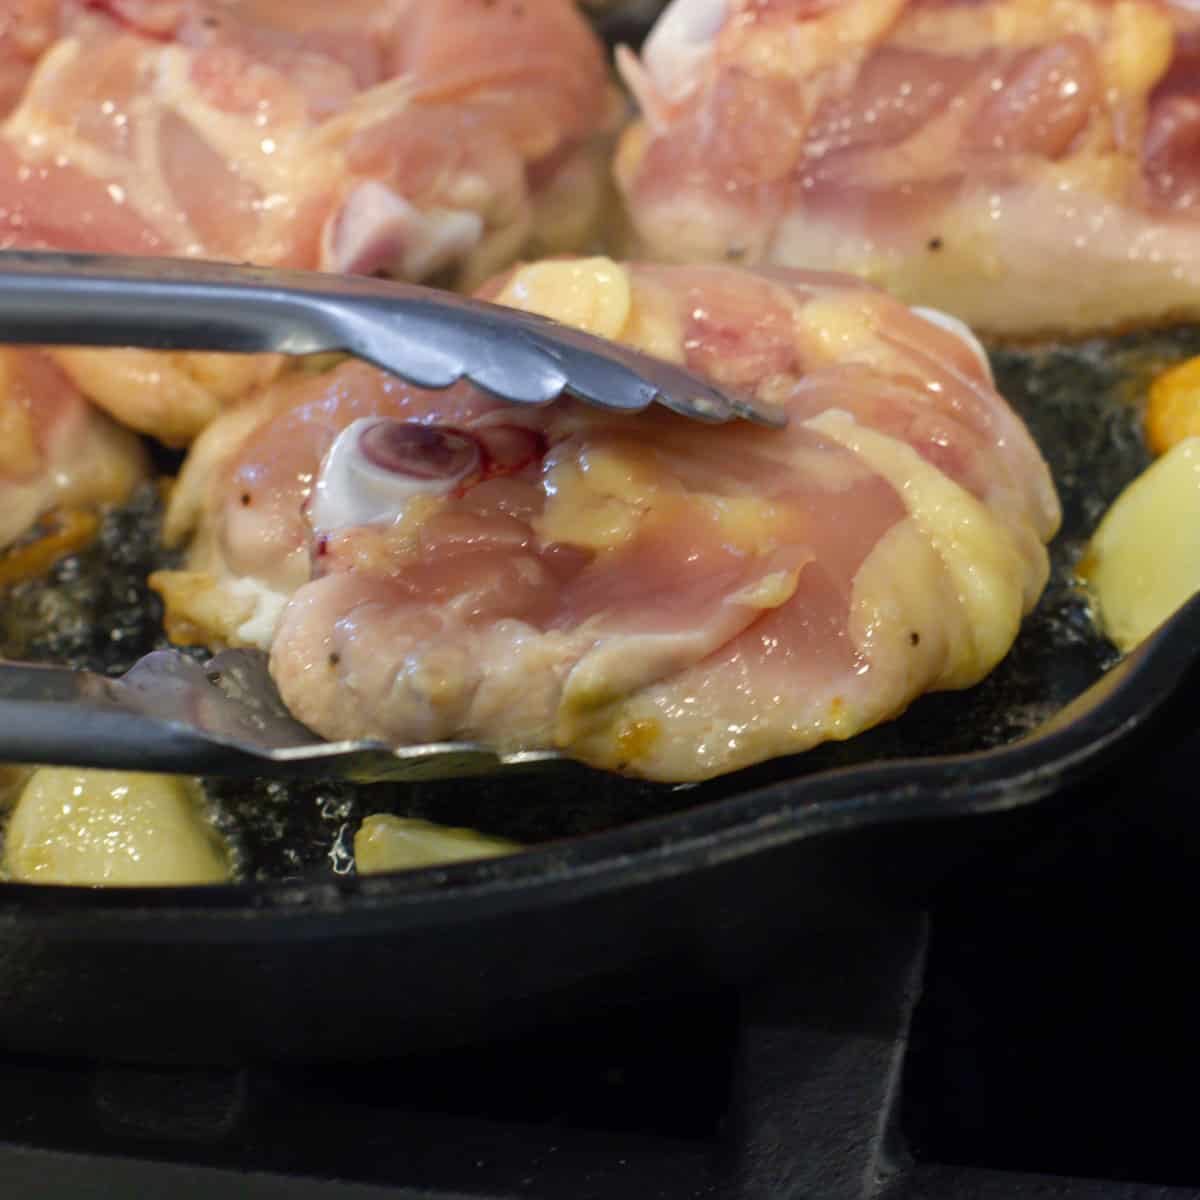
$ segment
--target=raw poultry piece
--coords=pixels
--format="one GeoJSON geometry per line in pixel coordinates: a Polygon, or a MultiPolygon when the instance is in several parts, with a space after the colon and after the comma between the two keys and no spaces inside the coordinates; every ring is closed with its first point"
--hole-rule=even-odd
{"type": "Polygon", "coordinates": [[[644,252],[663,257],[764,263],[850,271],[880,282],[901,298],[946,309],[989,335],[1073,334],[1200,313],[1200,12],[1195,4],[1144,0],[674,0],[637,57],[623,51],[619,64],[640,105],[641,117],[624,135],[615,168],[644,252]]]}
{"type": "MultiPolygon", "coordinates": [[[[602,47],[570,0],[287,0],[66,0],[38,5],[34,24],[24,4],[0,0],[0,102],[10,79],[24,87],[0,129],[0,246],[197,257],[340,272],[375,273],[472,285],[512,261],[527,244],[551,251],[579,247],[601,215],[604,171],[597,139],[616,113],[602,47]]],[[[188,441],[220,409],[278,371],[280,360],[70,349],[55,354],[84,391],[127,423],[176,444],[188,441]]]]}
{"type": "Polygon", "coordinates": [[[190,570],[157,576],[177,637],[271,647],[271,670],[286,702],[299,718],[329,738],[376,736],[396,743],[466,737],[508,748],[556,746],[593,764],[665,780],[699,779],[856,732],[897,713],[922,691],[974,684],[1005,654],[1047,577],[1045,544],[1060,515],[1049,474],[1025,429],[992,387],[988,364],[967,331],[937,314],[921,314],[854,280],[812,273],[757,274],[733,267],[627,267],[594,258],[525,266],[486,287],[485,294],[685,363],[723,385],[784,406],[792,418],[785,433],[746,425],[703,426],[658,409],[630,418],[563,401],[539,410],[504,406],[463,385],[443,395],[415,391],[353,362],[274,390],[214,423],[194,447],[167,519],[175,538],[198,526],[190,570]]]}
{"type": "Polygon", "coordinates": [[[0,117],[5,116],[17,102],[40,55],[54,39],[57,33],[61,0],[0,0],[0,117]]]}
{"type": "Polygon", "coordinates": [[[57,509],[60,521],[45,539],[0,560],[0,585],[9,584],[27,573],[36,574],[60,554],[76,548],[89,538],[95,523],[89,511],[95,505],[121,502],[146,472],[145,455],[138,439],[89,405],[49,357],[35,350],[0,348],[0,549],[8,547],[46,514],[57,509]]]}

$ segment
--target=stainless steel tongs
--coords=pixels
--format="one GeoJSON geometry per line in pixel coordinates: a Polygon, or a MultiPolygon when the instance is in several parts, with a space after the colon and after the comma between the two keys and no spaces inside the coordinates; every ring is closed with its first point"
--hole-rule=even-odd
{"type": "Polygon", "coordinates": [[[268,671],[266,654],[256,650],[227,650],[203,664],[176,650],[159,650],[143,657],[124,676],[113,678],[64,667],[0,661],[0,761],[220,776],[341,778],[357,781],[442,779],[532,768],[564,759],[555,751],[529,751],[503,755],[477,743],[449,742],[393,747],[374,741],[327,742],[298,722],[286,711],[268,671]]]}
{"type": "Polygon", "coordinates": [[[722,392],[681,367],[533,314],[420,286],[367,278],[270,269],[186,260],[44,252],[0,251],[0,342],[304,355],[343,350],[424,389],[443,389],[464,378],[505,401],[542,405],[565,393],[604,409],[637,412],[656,402],[691,418],[716,423],[739,417],[778,428],[787,420],[780,411],[722,392]]]}

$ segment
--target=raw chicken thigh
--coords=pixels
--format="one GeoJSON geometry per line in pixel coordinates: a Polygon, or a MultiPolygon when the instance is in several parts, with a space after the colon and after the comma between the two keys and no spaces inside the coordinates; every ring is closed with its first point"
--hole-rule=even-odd
{"type": "MultiPolygon", "coordinates": [[[[509,263],[529,244],[552,251],[580,246],[601,214],[603,169],[597,138],[616,113],[602,48],[570,0],[72,0],[38,6],[41,22],[31,26],[11,0],[0,25],[0,101],[12,79],[24,87],[0,129],[0,246],[200,257],[339,272],[386,273],[417,281],[433,276],[470,286],[509,263]]],[[[69,350],[57,356],[79,386],[127,423],[177,444],[189,440],[220,408],[281,368],[279,360],[157,355],[144,352],[69,350]]]]}
{"type": "Polygon", "coordinates": [[[0,118],[5,117],[19,99],[38,58],[56,36],[61,0],[0,0],[0,118]]]}
{"type": "Polygon", "coordinates": [[[1048,472],[1024,427],[996,393],[979,346],[956,321],[907,309],[869,285],[820,273],[754,273],[737,268],[627,266],[596,258],[524,266],[489,285],[484,294],[685,363],[723,385],[785,407],[789,429],[697,425],[663,410],[622,417],[563,400],[539,410],[504,406],[463,385],[442,394],[417,392],[354,362],[275,390],[213,424],[192,450],[169,514],[175,538],[199,526],[189,570],[157,577],[175,625],[205,640],[270,646],[272,672],[290,709],[328,738],[373,736],[395,743],[465,737],[508,748],[556,746],[592,764],[663,780],[695,780],[854,733],[897,713],[922,691],[972,685],[1005,654],[1047,577],[1046,542],[1060,515],[1048,472]]]}
{"type": "MultiPolygon", "coordinates": [[[[64,513],[123,500],[144,474],[147,466],[139,440],[90,406],[48,357],[34,350],[4,349],[0,351],[0,548],[8,547],[45,514],[56,508],[64,513]]],[[[84,536],[90,531],[84,522],[73,531],[84,536]]],[[[0,577],[4,583],[12,582],[5,571],[0,577]]]]}
{"type": "Polygon", "coordinates": [[[851,271],[886,286],[902,299],[941,307],[991,335],[1068,334],[1200,314],[1200,9],[1158,0],[674,0],[647,41],[640,59],[623,51],[620,66],[640,105],[642,118],[625,133],[615,167],[643,253],[669,259],[728,260],[851,271]]]}

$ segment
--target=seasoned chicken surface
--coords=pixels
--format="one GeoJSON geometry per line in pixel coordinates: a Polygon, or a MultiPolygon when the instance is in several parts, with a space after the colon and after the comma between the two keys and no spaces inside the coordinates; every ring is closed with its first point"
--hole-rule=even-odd
{"type": "Polygon", "coordinates": [[[57,33],[61,0],[0,0],[0,117],[5,116],[17,102],[40,55],[53,40],[57,33]]]}
{"type": "Polygon", "coordinates": [[[945,308],[987,335],[1073,334],[1200,313],[1200,14],[1195,5],[1154,0],[674,0],[647,41],[640,59],[624,52],[621,67],[640,104],[642,118],[625,133],[615,168],[643,252],[670,259],[705,259],[852,271],[884,285],[904,300],[945,308]]]}
{"type": "MultiPolygon", "coordinates": [[[[145,473],[147,465],[139,440],[90,406],[49,358],[35,350],[0,348],[0,548],[8,547],[49,510],[83,508],[122,501],[145,473]]],[[[11,581],[0,571],[2,582],[11,581]]]]}
{"type": "MultiPolygon", "coordinates": [[[[508,264],[530,243],[551,251],[579,247],[600,215],[603,169],[595,138],[616,115],[603,50],[570,0],[287,0],[92,0],[88,3],[0,0],[0,171],[0,246],[182,256],[342,272],[385,273],[418,281],[434,275],[469,286],[508,264]]],[[[186,443],[218,411],[280,369],[279,360],[70,349],[57,355],[80,388],[126,423],[176,444],[186,443]]]]}
{"type": "Polygon", "coordinates": [[[630,418],[563,401],[540,410],[502,406],[464,385],[443,394],[417,392],[354,362],[306,380],[280,383],[256,404],[220,418],[194,447],[168,517],[174,537],[196,530],[189,570],[158,577],[174,627],[204,640],[271,647],[271,670],[290,709],[328,738],[375,736],[397,743],[463,736],[507,748],[557,746],[593,764],[661,780],[695,780],[854,733],[897,713],[922,691],[974,684],[1003,656],[1048,575],[1045,544],[1060,516],[1049,474],[1022,424],[993,389],[986,361],[966,330],[940,315],[910,311],[874,288],[836,276],[714,267],[624,266],[598,258],[525,266],[487,286],[485,294],[685,363],[724,385],[786,407],[791,423],[784,433],[748,426],[701,427],[660,409],[630,418]]]}

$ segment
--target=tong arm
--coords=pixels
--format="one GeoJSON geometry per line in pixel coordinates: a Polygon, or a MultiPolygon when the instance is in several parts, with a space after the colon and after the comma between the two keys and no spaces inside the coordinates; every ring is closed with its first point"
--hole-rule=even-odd
{"type": "Polygon", "coordinates": [[[25,251],[0,252],[0,342],[302,355],[343,350],[422,388],[442,389],[464,379],[513,403],[544,404],[565,393],[602,408],[639,412],[655,401],[695,419],[716,422],[742,417],[776,428],[786,423],[783,414],[723,392],[679,366],[533,314],[421,286],[362,277],[270,269],[191,260],[25,251]]]}

